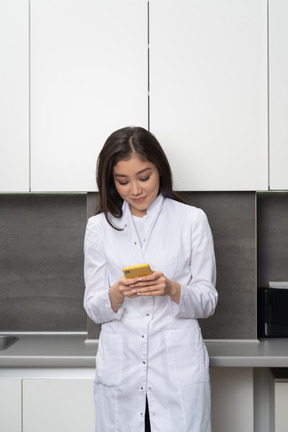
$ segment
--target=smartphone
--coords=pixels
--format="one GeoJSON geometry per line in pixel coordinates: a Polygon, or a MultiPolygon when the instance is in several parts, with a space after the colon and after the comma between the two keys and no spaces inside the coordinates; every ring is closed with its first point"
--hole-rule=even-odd
{"type": "Polygon", "coordinates": [[[124,277],[128,279],[140,277],[152,274],[151,268],[150,268],[149,264],[145,263],[143,264],[128,266],[123,268],[124,277]]]}

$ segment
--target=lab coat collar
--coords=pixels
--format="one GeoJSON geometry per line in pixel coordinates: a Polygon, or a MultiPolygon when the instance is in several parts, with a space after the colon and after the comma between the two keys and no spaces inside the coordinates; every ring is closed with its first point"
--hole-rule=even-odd
{"type": "MultiPolygon", "coordinates": [[[[161,194],[159,194],[147,210],[147,216],[151,217],[152,218],[158,215],[161,209],[164,199],[163,195],[161,194]]],[[[127,220],[127,216],[129,219],[131,216],[131,211],[129,205],[125,200],[123,203],[122,209],[123,211],[123,219],[126,220],[127,220]]]]}

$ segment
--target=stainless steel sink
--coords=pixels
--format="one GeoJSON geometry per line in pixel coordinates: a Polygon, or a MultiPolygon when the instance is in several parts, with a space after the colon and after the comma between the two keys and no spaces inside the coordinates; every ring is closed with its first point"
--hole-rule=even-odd
{"type": "Polygon", "coordinates": [[[4,350],[8,348],[12,345],[19,340],[19,338],[15,336],[5,335],[0,335],[0,351],[4,350]]]}

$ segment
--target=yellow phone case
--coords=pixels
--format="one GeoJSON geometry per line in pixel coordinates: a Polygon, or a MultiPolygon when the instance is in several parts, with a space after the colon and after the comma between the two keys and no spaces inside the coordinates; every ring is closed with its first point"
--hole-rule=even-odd
{"type": "Polygon", "coordinates": [[[140,264],[131,266],[128,266],[123,268],[123,271],[125,278],[129,279],[133,278],[140,277],[152,274],[151,268],[150,268],[149,264],[145,263],[144,264],[140,264]]]}

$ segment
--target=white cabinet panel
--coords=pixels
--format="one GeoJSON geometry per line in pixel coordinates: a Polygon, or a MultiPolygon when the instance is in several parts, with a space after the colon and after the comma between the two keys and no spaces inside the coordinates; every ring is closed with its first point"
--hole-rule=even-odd
{"type": "Polygon", "coordinates": [[[182,190],[255,190],[268,188],[267,98],[267,6],[265,0],[181,0],[150,0],[150,98],[151,130],[156,135],[166,151],[171,162],[176,188],[182,190]]]}
{"type": "Polygon", "coordinates": [[[287,420],[288,394],[288,380],[281,382],[275,382],[275,398],[274,403],[275,403],[274,407],[275,413],[275,432],[287,432],[288,429],[287,420]]]}
{"type": "Polygon", "coordinates": [[[93,379],[23,379],[23,432],[69,432],[77,432],[81,431],[90,432],[94,432],[95,416],[93,394],[93,379]]]}
{"type": "Polygon", "coordinates": [[[270,93],[269,97],[270,119],[270,189],[288,189],[288,171],[287,167],[288,153],[288,4],[286,0],[269,0],[269,87],[270,93]]]}
{"type": "Polygon", "coordinates": [[[95,171],[96,161],[99,151],[109,134],[118,128],[135,124],[147,128],[148,121],[147,24],[147,0],[31,0],[31,164],[31,187],[33,191],[86,191],[95,190],[95,171]]]}
{"type": "Polygon", "coordinates": [[[4,379],[0,379],[0,427],[1,431],[10,432],[22,432],[21,419],[21,412],[22,408],[21,397],[21,379],[4,379]]]}
{"type": "Polygon", "coordinates": [[[21,192],[29,190],[29,7],[28,0],[0,0],[0,61],[1,65],[0,70],[0,192],[21,192]]]}
{"type": "Polygon", "coordinates": [[[244,368],[221,368],[215,367],[210,369],[211,379],[212,420],[212,428],[213,432],[254,432],[254,417],[253,386],[253,369],[248,367],[244,368]]]}

